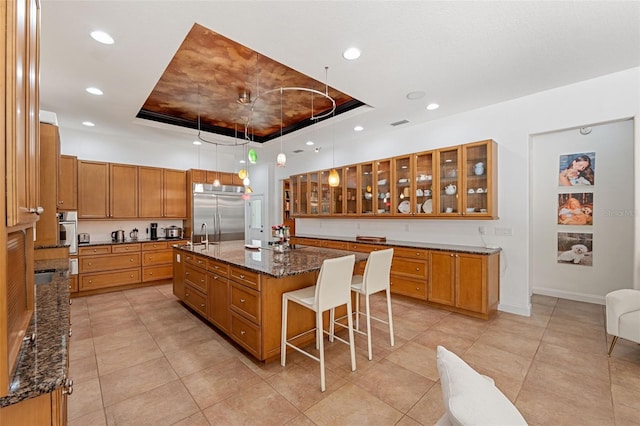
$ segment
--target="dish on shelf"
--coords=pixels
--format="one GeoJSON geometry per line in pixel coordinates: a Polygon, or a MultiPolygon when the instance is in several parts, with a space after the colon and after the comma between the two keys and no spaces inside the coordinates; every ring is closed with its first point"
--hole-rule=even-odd
{"type": "Polygon", "coordinates": [[[387,179],[381,179],[383,180],[378,180],[377,183],[379,185],[385,185],[387,183],[387,179]]]}
{"type": "Polygon", "coordinates": [[[399,178],[398,183],[408,183],[408,179],[404,178],[400,179],[399,178]]]}
{"type": "Polygon", "coordinates": [[[368,192],[365,192],[364,194],[364,198],[367,200],[371,200],[372,198],[372,193],[368,192]]]}
{"type": "Polygon", "coordinates": [[[432,213],[433,210],[432,205],[432,199],[429,199],[425,201],[422,208],[424,213],[432,213]]]}
{"type": "Polygon", "coordinates": [[[398,211],[401,213],[409,213],[410,211],[410,204],[408,200],[403,200],[398,206],[398,211]]]}

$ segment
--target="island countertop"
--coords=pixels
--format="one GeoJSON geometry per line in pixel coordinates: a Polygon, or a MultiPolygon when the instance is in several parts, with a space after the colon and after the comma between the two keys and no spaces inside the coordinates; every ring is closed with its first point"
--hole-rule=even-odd
{"type": "Polygon", "coordinates": [[[212,244],[206,249],[201,245],[187,245],[173,246],[178,250],[204,256],[259,273],[278,278],[302,274],[314,271],[319,271],[324,260],[354,254],[357,262],[365,261],[368,257],[368,253],[361,253],[342,250],[314,247],[308,247],[288,248],[281,250],[279,246],[264,245],[256,249],[247,249],[243,241],[226,241],[212,244]]]}

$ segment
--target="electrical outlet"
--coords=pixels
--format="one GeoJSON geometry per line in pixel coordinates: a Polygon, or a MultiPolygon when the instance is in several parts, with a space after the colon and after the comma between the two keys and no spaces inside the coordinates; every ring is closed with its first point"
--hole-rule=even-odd
{"type": "Polygon", "coordinates": [[[486,235],[487,233],[487,227],[485,226],[480,226],[479,225],[478,230],[481,236],[482,235],[486,235]]]}
{"type": "Polygon", "coordinates": [[[512,228],[508,227],[496,227],[494,230],[495,235],[504,236],[512,236],[512,228]]]}

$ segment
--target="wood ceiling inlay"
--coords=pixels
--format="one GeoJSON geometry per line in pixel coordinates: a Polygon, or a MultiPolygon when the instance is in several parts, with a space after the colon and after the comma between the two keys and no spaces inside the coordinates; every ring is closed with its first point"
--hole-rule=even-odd
{"type": "MultiPolygon", "coordinates": [[[[242,104],[237,101],[244,92],[249,93],[252,101],[261,93],[282,87],[295,87],[310,88],[325,93],[325,82],[320,82],[195,23],[139,112],[137,117],[197,129],[200,114],[201,130],[234,137],[237,128],[238,137],[244,138],[244,127],[247,117],[251,115],[249,137],[257,142],[265,142],[279,136],[281,129],[281,100],[280,91],[261,96],[253,105],[253,113],[251,113],[252,103],[242,104]]],[[[330,100],[306,91],[284,91],[282,95],[282,120],[283,134],[311,124],[312,106],[314,115],[318,115],[331,108],[330,100]]],[[[329,86],[328,93],[336,102],[336,115],[362,105],[363,103],[329,86]]]]}

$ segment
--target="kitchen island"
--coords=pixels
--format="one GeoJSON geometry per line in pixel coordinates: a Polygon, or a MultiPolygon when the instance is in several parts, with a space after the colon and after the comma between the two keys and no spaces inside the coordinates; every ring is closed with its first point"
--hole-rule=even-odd
{"type": "MultiPolygon", "coordinates": [[[[201,245],[189,246],[185,245],[174,247],[174,271],[173,290],[175,295],[196,313],[218,328],[259,360],[271,360],[277,358],[280,353],[282,294],[315,284],[320,269],[324,260],[352,254],[356,255],[356,264],[367,260],[367,253],[316,247],[302,247],[294,249],[283,249],[279,246],[265,246],[254,249],[246,248],[242,241],[229,241],[206,246],[201,245]]],[[[289,310],[288,337],[295,336],[314,327],[315,321],[313,311],[292,305],[289,310]]],[[[297,344],[313,341],[314,333],[299,337],[297,344]]]]}

